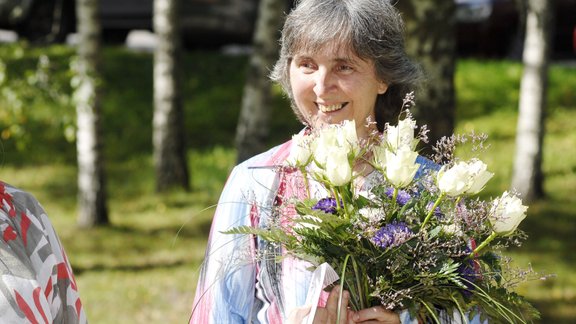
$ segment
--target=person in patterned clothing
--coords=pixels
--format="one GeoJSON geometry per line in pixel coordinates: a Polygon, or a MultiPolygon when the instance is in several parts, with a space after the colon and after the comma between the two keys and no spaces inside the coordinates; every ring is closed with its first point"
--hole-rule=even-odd
{"type": "MultiPolygon", "coordinates": [[[[398,115],[405,97],[420,77],[420,70],[405,54],[402,19],[390,0],[301,0],[287,16],[282,32],[280,56],[272,72],[272,79],[281,85],[291,102],[294,113],[305,126],[302,135],[328,124],[338,124],[346,120],[354,120],[358,136],[365,139],[373,132],[383,130],[386,123],[398,115]],[[367,119],[376,122],[367,124],[367,119]]],[[[291,140],[234,167],[222,192],[213,220],[204,262],[201,269],[191,316],[190,323],[267,323],[271,324],[300,323],[311,310],[306,308],[306,299],[312,276],[311,264],[288,256],[281,249],[260,238],[247,235],[230,235],[221,233],[234,227],[245,226],[265,228],[271,223],[282,221],[281,216],[289,221],[291,210],[274,211],[275,202],[293,198],[303,198],[304,185],[300,185],[301,175],[277,167],[283,165],[290,152],[291,140]]],[[[403,316],[382,307],[373,307],[357,311],[347,311],[349,294],[345,291],[341,304],[343,312],[340,323],[409,323],[403,316]]],[[[336,323],[338,307],[338,290],[333,289],[331,293],[320,295],[313,323],[336,323]]],[[[375,174],[374,169],[366,164],[357,166],[359,187],[366,189],[375,174]]],[[[326,195],[310,181],[310,193],[316,197],[326,195]]]]}
{"type": "Polygon", "coordinates": [[[88,323],[79,295],[78,288],[69,261],[56,233],[46,213],[40,204],[31,194],[13,187],[0,181],[0,233],[1,237],[0,252],[0,323],[12,324],[27,323],[88,323]]]}

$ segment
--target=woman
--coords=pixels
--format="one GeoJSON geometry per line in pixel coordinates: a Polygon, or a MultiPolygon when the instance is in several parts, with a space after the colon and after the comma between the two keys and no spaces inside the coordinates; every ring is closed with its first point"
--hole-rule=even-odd
{"type": "MultiPolygon", "coordinates": [[[[403,24],[398,11],[386,0],[302,0],[287,17],[282,33],[280,57],[273,70],[272,79],[280,83],[291,101],[294,112],[308,129],[314,129],[348,120],[355,121],[358,136],[366,138],[376,129],[382,131],[389,116],[397,116],[406,93],[420,77],[419,68],[408,59],[404,49],[403,24]]],[[[205,260],[201,272],[190,323],[299,323],[310,310],[305,301],[311,275],[310,264],[291,258],[284,258],[280,261],[276,258],[282,251],[262,240],[246,236],[221,234],[226,230],[240,225],[263,226],[278,220],[273,205],[283,198],[297,195],[302,188],[297,175],[280,171],[275,167],[283,164],[290,150],[290,141],[238,165],[232,172],[223,191],[214,218],[205,260]]],[[[343,307],[342,323],[400,323],[398,314],[378,307],[352,312],[343,307]]],[[[338,306],[338,289],[334,289],[316,312],[314,323],[335,323],[338,306]]],[[[357,171],[366,176],[373,171],[368,165],[357,165],[357,171]]],[[[347,306],[348,293],[344,292],[341,306],[347,306]]]]}
{"type": "Polygon", "coordinates": [[[0,182],[0,230],[2,235],[0,247],[0,323],[87,323],[86,316],[80,300],[76,283],[70,264],[63,248],[44,210],[35,198],[25,192],[0,182]]]}

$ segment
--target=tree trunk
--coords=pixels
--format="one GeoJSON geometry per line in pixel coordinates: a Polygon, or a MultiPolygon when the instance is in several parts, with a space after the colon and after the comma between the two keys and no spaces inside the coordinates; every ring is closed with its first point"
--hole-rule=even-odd
{"type": "Polygon", "coordinates": [[[526,21],[526,35],[523,56],[524,71],[521,81],[518,124],[517,123],[516,150],[512,182],[512,188],[518,191],[524,201],[528,203],[544,196],[542,166],[542,151],[548,76],[548,67],[550,47],[551,5],[548,0],[529,0],[526,21]]]}
{"type": "Polygon", "coordinates": [[[456,31],[455,4],[453,0],[412,0],[410,1],[399,1],[398,6],[405,19],[406,25],[406,44],[408,54],[422,65],[426,79],[426,84],[416,92],[416,105],[413,109],[414,114],[420,124],[426,124],[430,130],[429,134],[429,144],[424,148],[425,152],[430,152],[430,148],[443,136],[449,136],[454,132],[455,116],[455,98],[454,81],[456,54],[456,31]]]}
{"type": "Polygon", "coordinates": [[[183,111],[180,90],[181,84],[179,72],[179,61],[181,53],[181,42],[179,28],[178,0],[154,0],[154,29],[157,36],[157,42],[154,54],[154,101],[153,134],[154,158],[156,177],[156,190],[160,192],[178,186],[189,190],[189,176],[184,139],[183,111]]]}
{"type": "Polygon", "coordinates": [[[259,6],[259,13],[253,39],[253,52],[250,59],[246,81],[244,88],[242,104],[236,134],[236,145],[238,153],[237,161],[240,162],[264,150],[269,133],[271,86],[268,75],[277,57],[279,47],[278,43],[279,31],[282,25],[284,12],[286,8],[286,0],[261,0],[259,6]]]}
{"type": "Polygon", "coordinates": [[[103,163],[101,127],[100,122],[101,113],[100,84],[100,27],[97,15],[97,0],[77,0],[76,5],[77,10],[79,42],[78,47],[78,59],[74,68],[76,72],[74,98],[76,106],[77,120],[77,132],[78,188],[79,213],[78,226],[85,228],[95,227],[95,225],[108,223],[107,198],[103,163]]]}

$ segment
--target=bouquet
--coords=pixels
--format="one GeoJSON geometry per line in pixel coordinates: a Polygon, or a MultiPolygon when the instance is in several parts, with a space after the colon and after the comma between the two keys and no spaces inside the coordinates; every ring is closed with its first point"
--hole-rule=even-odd
{"type": "Polygon", "coordinates": [[[288,254],[308,261],[317,266],[326,262],[339,273],[343,288],[349,290],[351,307],[357,310],[380,304],[391,310],[408,310],[412,317],[425,322],[440,322],[441,310],[458,313],[465,320],[478,314],[492,323],[505,322],[526,322],[538,317],[538,312],[512,289],[522,278],[522,271],[514,272],[507,259],[501,255],[502,248],[519,243],[526,236],[516,228],[526,215],[527,208],[515,194],[507,192],[492,200],[482,200],[476,197],[493,175],[479,158],[465,161],[454,158],[452,152],[439,152],[444,148],[455,145],[437,145],[437,162],[418,155],[416,148],[418,142],[425,138],[425,126],[416,134],[417,124],[407,109],[396,126],[387,125],[383,133],[373,133],[368,140],[358,140],[353,120],[294,136],[291,152],[285,167],[299,169],[308,191],[312,181],[324,189],[325,197],[312,197],[309,192],[304,199],[287,199],[281,203],[296,210],[291,226],[273,225],[267,228],[237,227],[228,233],[260,235],[263,239],[282,245],[288,254]],[[369,165],[372,171],[363,185],[357,185],[361,178],[357,164],[369,165]]]}

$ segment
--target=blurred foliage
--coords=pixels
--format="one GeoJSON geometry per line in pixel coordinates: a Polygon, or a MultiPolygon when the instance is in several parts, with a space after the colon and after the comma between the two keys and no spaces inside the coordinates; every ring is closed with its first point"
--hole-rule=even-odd
{"type": "MultiPolygon", "coordinates": [[[[7,161],[18,163],[43,163],[42,157],[56,149],[59,153],[55,158],[66,162],[75,161],[74,135],[75,111],[71,101],[72,89],[70,84],[72,76],[70,65],[76,55],[73,49],[65,46],[32,47],[24,43],[0,45],[0,126],[4,155],[11,157],[7,161]],[[26,152],[36,152],[32,156],[26,152]]],[[[180,71],[182,80],[187,145],[191,148],[207,148],[217,145],[232,146],[240,107],[247,60],[247,56],[229,56],[216,51],[202,52],[184,52],[180,71]]],[[[148,154],[152,150],[151,141],[153,106],[153,54],[144,52],[134,52],[122,47],[106,47],[103,52],[102,101],[102,122],[106,154],[111,160],[125,159],[136,154],[148,154]]],[[[285,99],[277,88],[271,109],[275,117],[272,121],[270,144],[278,143],[300,128],[285,99]]]]}
{"type": "MultiPolygon", "coordinates": [[[[111,226],[80,232],[76,229],[76,183],[75,148],[73,141],[75,113],[70,103],[70,63],[76,53],[65,45],[36,48],[20,43],[0,45],[0,179],[29,191],[44,205],[60,236],[72,262],[88,318],[92,323],[186,322],[190,314],[199,265],[202,259],[214,206],[235,159],[233,142],[247,60],[246,56],[229,56],[216,52],[186,52],[183,59],[184,100],[192,189],[189,193],[177,191],[159,195],[155,193],[151,148],[152,98],[152,54],[129,51],[120,47],[104,47],[103,106],[111,226]]],[[[510,253],[519,267],[524,268],[530,262],[536,271],[556,275],[552,279],[530,282],[518,288],[543,312],[542,323],[574,323],[576,319],[576,259],[573,252],[576,248],[576,198],[573,194],[576,183],[576,155],[571,154],[576,143],[576,66],[556,63],[551,66],[548,115],[544,148],[544,163],[546,199],[530,206],[528,218],[520,225],[529,238],[521,249],[511,249],[510,253]]],[[[486,194],[495,196],[508,188],[512,169],[521,65],[515,62],[460,60],[456,73],[458,133],[481,132],[488,134],[489,149],[480,155],[495,175],[486,188],[486,194]]],[[[270,145],[280,142],[300,128],[285,99],[276,87],[270,145]]]]}
{"type": "MultiPolygon", "coordinates": [[[[461,121],[482,116],[488,114],[502,112],[516,112],[518,108],[520,82],[522,75],[522,64],[514,61],[480,61],[468,59],[458,61],[455,81],[457,104],[457,120],[461,121]]],[[[576,109],[576,73],[574,73],[576,66],[570,66],[570,62],[551,64],[549,72],[548,102],[547,113],[554,113],[560,109],[576,109]]]]}

